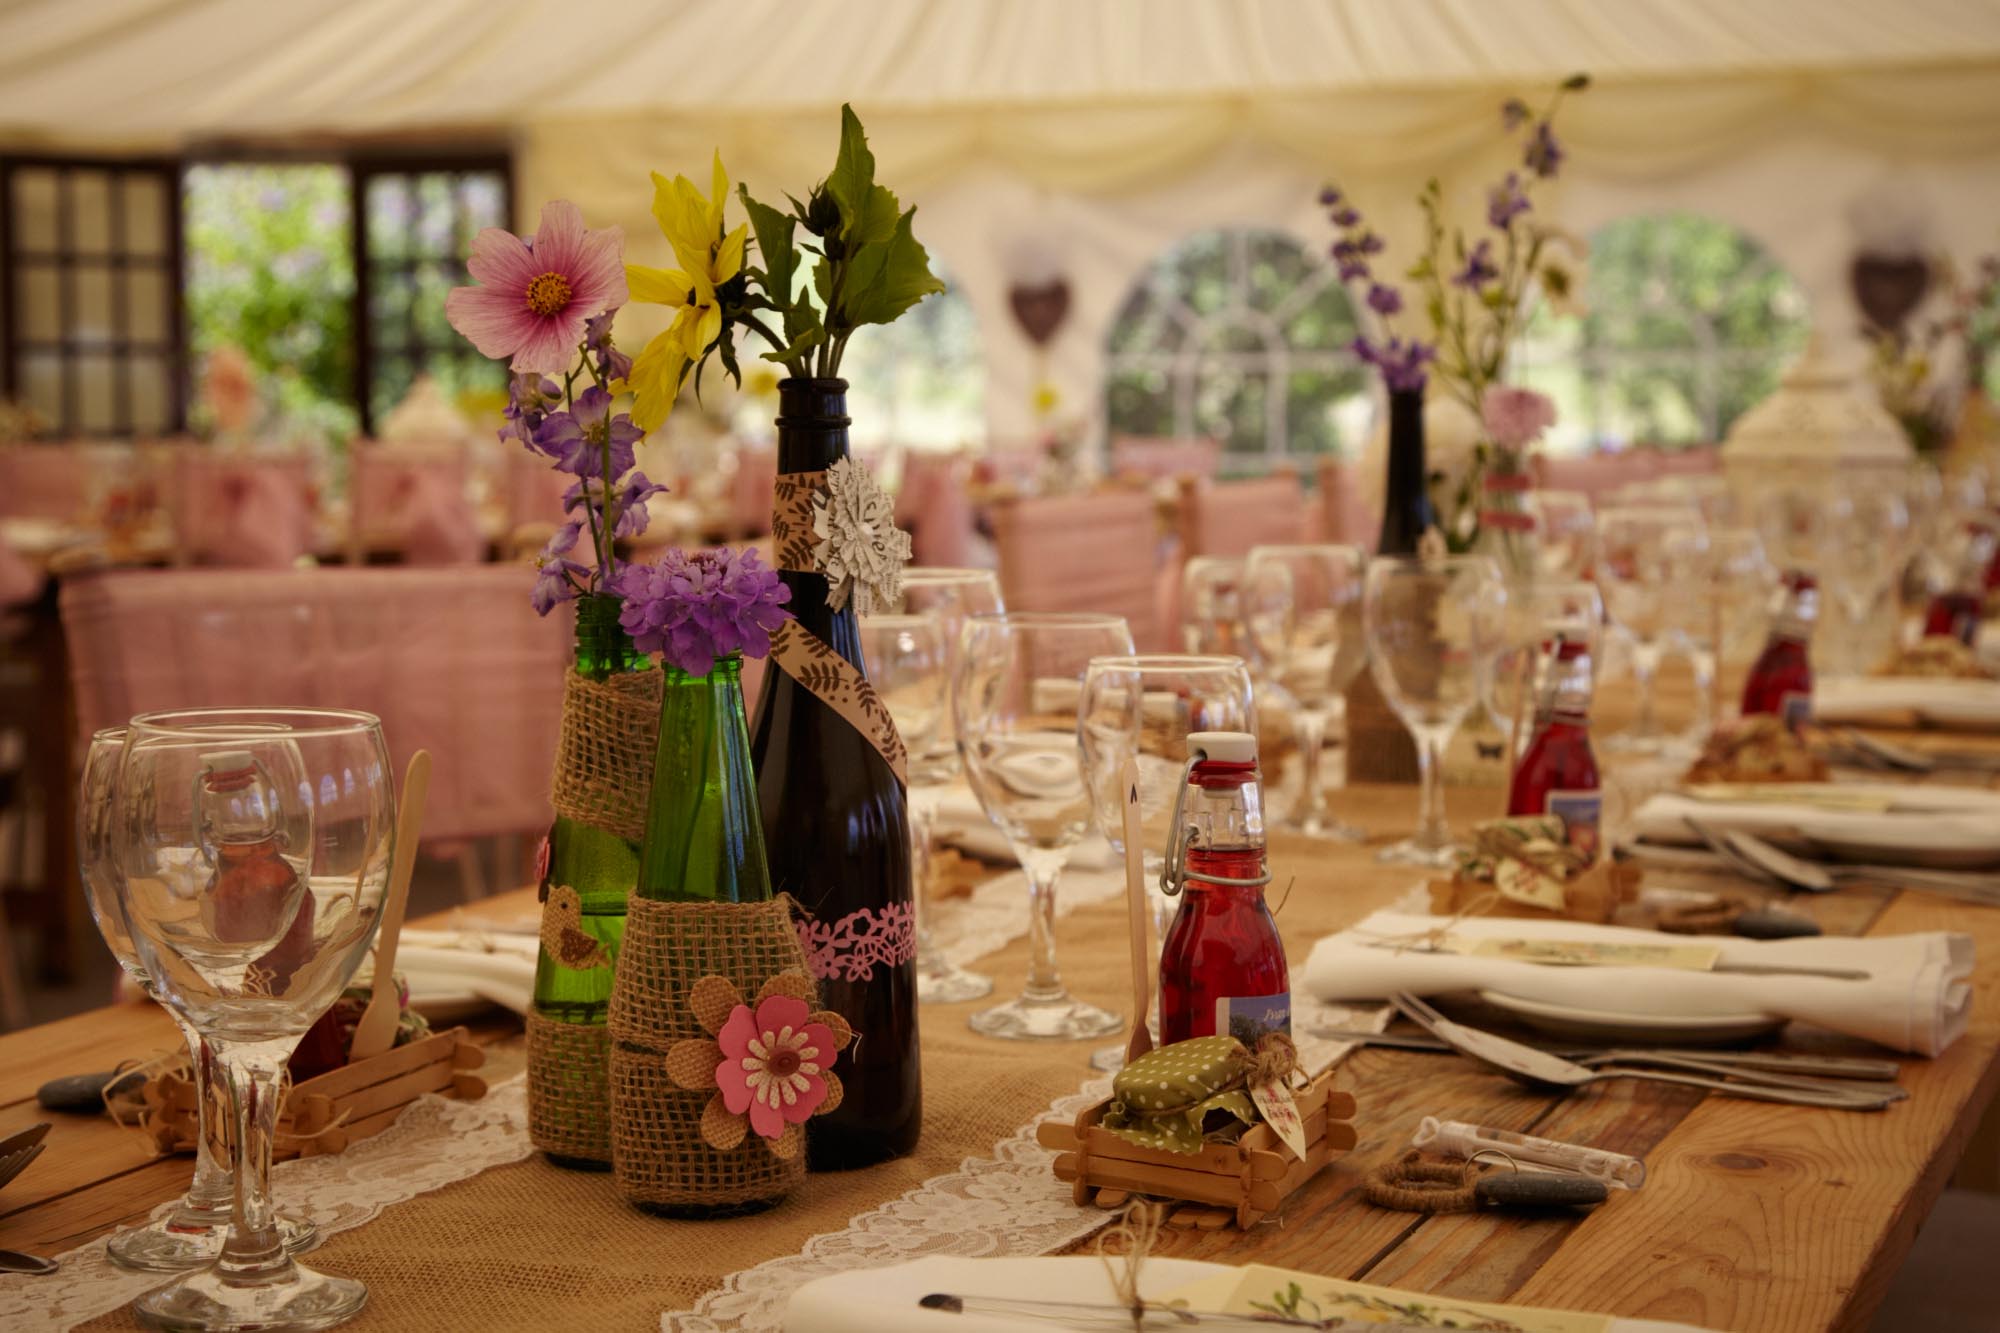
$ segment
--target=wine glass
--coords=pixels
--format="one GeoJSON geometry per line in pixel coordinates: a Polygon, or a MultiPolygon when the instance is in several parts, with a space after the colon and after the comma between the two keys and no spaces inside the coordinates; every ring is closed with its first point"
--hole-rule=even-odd
{"type": "Polygon", "coordinates": [[[1559,580],[1572,581],[1588,577],[1595,555],[1596,519],[1589,496],[1582,492],[1558,490],[1533,490],[1525,498],[1525,508],[1535,524],[1538,569],[1541,574],[1559,580]]]}
{"type": "Polygon", "coordinates": [[[1257,651],[1295,701],[1294,717],[1305,770],[1304,790],[1291,820],[1305,832],[1360,842],[1362,831],[1332,818],[1326,810],[1321,767],[1327,720],[1366,660],[1360,613],[1366,557],[1358,547],[1330,544],[1257,546],[1249,552],[1241,598],[1243,620],[1257,651]]]}
{"type": "MultiPolygon", "coordinates": [[[[1134,760],[1138,771],[1144,874],[1156,933],[1163,939],[1172,903],[1158,887],[1169,837],[1172,809],[1181,784],[1187,758],[1186,736],[1197,731],[1252,731],[1253,687],[1246,663],[1234,655],[1142,654],[1100,657],[1089,662],[1078,707],[1084,769],[1098,828],[1121,859],[1127,852],[1124,837],[1124,795],[1119,782],[1126,760],[1134,760]]],[[[1122,1062],[1123,1048],[1115,1047],[1092,1054],[1093,1066],[1113,1070],[1122,1062]]]]}
{"type": "MultiPolygon", "coordinates": [[[[230,1218],[234,1187],[229,1164],[217,1159],[210,1115],[214,1086],[214,1063],[197,1030],[172,1007],[166,1009],[187,1042],[198,1121],[194,1178],[189,1190],[172,1212],[146,1226],[121,1231],[107,1240],[107,1255],[119,1267],[143,1271],[175,1272],[207,1264],[219,1254],[230,1218]]],[[[149,998],[159,999],[140,961],[120,901],[116,795],[126,727],[96,731],[87,745],[77,809],[79,868],[89,909],[115,961],[149,998]]],[[[317,1226],[308,1219],[282,1214],[277,1221],[287,1250],[296,1253],[310,1248],[317,1240],[317,1226]]]]}
{"type": "Polygon", "coordinates": [[[1246,560],[1236,557],[1198,556],[1187,560],[1182,573],[1182,632],[1184,651],[1193,654],[1230,654],[1253,662],[1254,647],[1250,644],[1242,622],[1242,594],[1246,573],[1246,560]]]}
{"type": "Polygon", "coordinates": [[[1083,773],[1078,714],[1082,683],[1091,659],[1134,652],[1130,628],[1121,616],[1083,613],[1009,613],[972,616],[966,624],[954,701],[959,746],[973,791],[987,815],[1009,841],[1029,881],[1030,971],[1021,997],[974,1014],[969,1021],[975,1031],[1002,1038],[1085,1038],[1106,1036],[1123,1026],[1119,1016],[1073,998],[1055,968],[1053,895],[1072,851],[1091,828],[1092,801],[1083,773]]]}
{"type": "Polygon", "coordinates": [[[1822,515],[1828,536],[1821,568],[1841,616],[1835,632],[1818,636],[1817,644],[1827,649],[1827,674],[1864,675],[1889,647],[1880,631],[1884,603],[1897,585],[1911,529],[1911,511],[1899,485],[1881,476],[1836,482],[1822,515]]]}
{"type": "Polygon", "coordinates": [[[950,674],[942,620],[936,611],[913,614],[872,614],[858,617],[864,659],[868,664],[870,681],[890,711],[909,755],[908,790],[917,918],[917,970],[919,999],[924,1002],[958,1002],[980,998],[992,992],[992,979],[960,969],[945,958],[928,925],[932,834],[940,801],[957,768],[955,762],[939,762],[952,751],[939,752],[935,741],[949,712],[950,674]]]}
{"type": "Polygon", "coordinates": [[[1674,641],[1677,607],[1693,595],[1689,589],[1675,586],[1675,575],[1694,551],[1706,547],[1706,529],[1698,511],[1685,505],[1613,506],[1599,515],[1599,555],[1595,570],[1608,615],[1628,639],[1639,700],[1639,715],[1633,728],[1607,738],[1606,749],[1658,753],[1667,741],[1654,713],[1653,684],[1663,653],[1674,641]]]}
{"type": "Polygon", "coordinates": [[[1498,624],[1499,640],[1482,684],[1481,699],[1492,725],[1504,736],[1512,733],[1518,716],[1532,722],[1532,701],[1539,693],[1549,661],[1544,648],[1559,633],[1566,641],[1584,643],[1591,656],[1593,672],[1600,666],[1604,617],[1602,597],[1595,583],[1580,581],[1540,581],[1510,587],[1498,624]]]}
{"type": "Polygon", "coordinates": [[[269,1190],[269,1170],[287,1062],[298,1041],[348,986],[375,933],[390,873],[395,801],[379,720],[369,714],[329,709],[197,709],[140,715],[129,723],[115,800],[120,899],[141,964],[162,999],[196,1030],[222,1070],[235,1123],[235,1203],[229,1232],[214,1263],[137,1299],[134,1310],[149,1323],[182,1329],[326,1328],[352,1317],[367,1299],[363,1284],[297,1265],[282,1245],[269,1190]]]}
{"type": "Polygon", "coordinates": [[[1450,869],[1458,855],[1443,813],[1441,761],[1444,745],[1479,698],[1481,682],[1500,643],[1500,614],[1507,598],[1497,565],[1486,556],[1380,557],[1368,564],[1363,609],[1370,669],[1386,700],[1417,742],[1422,788],[1420,827],[1412,837],[1381,851],[1380,861],[1450,869]]]}

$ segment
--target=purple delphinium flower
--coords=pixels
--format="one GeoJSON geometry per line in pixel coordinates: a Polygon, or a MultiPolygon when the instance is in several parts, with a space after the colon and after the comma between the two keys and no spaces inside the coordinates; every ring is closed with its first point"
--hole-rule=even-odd
{"type": "Polygon", "coordinates": [[[616,307],[588,320],[585,327],[585,347],[596,360],[599,372],[609,381],[626,380],[630,375],[632,359],[616,348],[611,336],[611,327],[617,313],[616,307]]]}
{"type": "Polygon", "coordinates": [[[1339,203],[1342,197],[1341,192],[1335,187],[1329,185],[1322,188],[1318,196],[1318,202],[1324,207],[1330,208],[1339,203]]]}
{"type": "MultiPolygon", "coordinates": [[[[669,491],[666,485],[651,482],[642,471],[633,471],[612,490],[609,519],[614,537],[632,538],[644,534],[651,518],[646,503],[654,495],[669,491]]],[[[572,512],[586,504],[603,514],[604,483],[596,477],[577,481],[566,491],[563,500],[565,512],[572,512]]]]}
{"type": "Polygon", "coordinates": [[[1550,122],[1545,120],[1538,123],[1524,153],[1524,165],[1538,176],[1546,178],[1556,176],[1564,151],[1553,134],[1550,122]]]}
{"type": "Polygon", "coordinates": [[[692,553],[672,548],[657,564],[627,564],[615,578],[616,590],[624,599],[619,622],[642,652],[656,652],[690,676],[706,676],[717,659],[734,651],[761,658],[770,651],[770,634],[792,615],[783,608],[791,595],[775,571],[761,566],[754,548],[718,548],[692,553]]]}
{"type": "Polygon", "coordinates": [[[561,401],[562,389],[556,382],[537,373],[520,373],[510,376],[507,403],[502,413],[506,421],[499,433],[501,441],[516,440],[531,448],[536,448],[534,436],[548,412],[561,401]]]}
{"type": "Polygon", "coordinates": [[[1498,269],[1492,264],[1490,240],[1481,238],[1466,257],[1464,267],[1451,278],[1453,284],[1476,291],[1498,276],[1498,269]]]}
{"type": "Polygon", "coordinates": [[[610,477],[614,479],[629,471],[634,463],[634,445],[644,435],[627,414],[612,415],[613,395],[593,385],[575,396],[570,412],[550,412],[536,436],[536,446],[556,459],[556,469],[584,478],[604,476],[605,466],[604,451],[608,439],[610,447],[610,477]]]}
{"type": "Polygon", "coordinates": [[[1345,205],[1335,209],[1330,213],[1329,220],[1336,226],[1343,228],[1352,228],[1361,221],[1361,213],[1350,205],[1345,205]]]}
{"type": "Polygon", "coordinates": [[[1503,181],[1488,193],[1487,217],[1490,225],[1496,229],[1505,230],[1517,216],[1530,210],[1531,204],[1517,172],[1509,172],[1503,181]]]}
{"type": "Polygon", "coordinates": [[[1379,282],[1371,285],[1366,299],[1368,307],[1376,313],[1385,317],[1399,313],[1403,308],[1403,299],[1397,288],[1379,282]]]}
{"type": "Polygon", "coordinates": [[[1501,113],[1504,127],[1509,130],[1517,129],[1528,121],[1532,113],[1525,101],[1518,97],[1510,97],[1502,104],[1501,113]]]}
{"type": "Polygon", "coordinates": [[[1378,344],[1364,338],[1357,338],[1350,346],[1360,360],[1377,368],[1391,391],[1420,390],[1427,381],[1427,366],[1435,358],[1435,349],[1430,345],[1414,339],[1406,340],[1391,336],[1386,343],[1378,344]]]}
{"type": "Polygon", "coordinates": [[[576,598],[579,589],[573,580],[574,576],[589,574],[588,567],[567,558],[567,553],[575,547],[583,525],[581,521],[572,521],[559,528],[536,558],[537,578],[531,594],[531,603],[538,614],[546,616],[555,605],[576,598]]]}

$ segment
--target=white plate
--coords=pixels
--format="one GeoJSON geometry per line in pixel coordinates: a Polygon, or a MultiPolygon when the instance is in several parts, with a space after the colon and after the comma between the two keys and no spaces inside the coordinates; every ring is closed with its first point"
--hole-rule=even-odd
{"type": "Polygon", "coordinates": [[[1712,1014],[1625,1013],[1598,1009],[1582,1009],[1485,990],[1477,992],[1483,1002],[1510,1015],[1529,1027],[1556,1036],[1591,1042],[1635,1042],[1678,1045],[1722,1045],[1766,1036],[1784,1027],[1788,1020],[1762,1013],[1712,1014]]]}

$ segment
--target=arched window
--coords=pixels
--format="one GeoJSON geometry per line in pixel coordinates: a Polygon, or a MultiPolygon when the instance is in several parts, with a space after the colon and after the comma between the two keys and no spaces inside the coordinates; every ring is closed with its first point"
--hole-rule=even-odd
{"type": "Polygon", "coordinates": [[[1366,372],[1348,348],[1357,331],[1350,306],[1331,266],[1321,263],[1288,235],[1262,230],[1215,230],[1191,236],[1155,262],[1134,285],[1112,325],[1108,344],[1107,415],[1111,434],[1178,437],[1212,436],[1223,441],[1227,471],[1263,471],[1275,460],[1358,447],[1369,416],[1366,372]]]}
{"type": "Polygon", "coordinates": [[[1581,288],[1582,315],[1538,307],[1515,354],[1515,378],[1554,397],[1561,417],[1549,443],[1555,453],[1634,445],[1681,446],[1719,442],[1737,416],[1769,394],[1806,341],[1810,323],[1806,298],[1797,283],[1753,238],[1724,222],[1686,212],[1630,218],[1605,225],[1592,236],[1581,288]]]}
{"type": "Polygon", "coordinates": [[[945,292],[924,299],[890,325],[864,327],[851,339],[841,365],[841,375],[848,380],[852,443],[865,450],[894,445],[919,450],[953,450],[985,438],[984,397],[986,373],[974,309],[948,274],[933,260],[933,268],[947,284],[945,292]]]}

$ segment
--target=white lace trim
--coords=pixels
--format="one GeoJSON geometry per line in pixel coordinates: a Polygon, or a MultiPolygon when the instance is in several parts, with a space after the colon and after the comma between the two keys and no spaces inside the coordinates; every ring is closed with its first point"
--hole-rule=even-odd
{"type": "MultiPolygon", "coordinates": [[[[467,1178],[490,1167],[524,1159],[533,1151],[526,1133],[525,1077],[517,1076],[492,1087],[484,1098],[470,1103],[425,1095],[385,1130],[339,1153],[287,1161],[273,1168],[273,1193],[282,1208],[311,1217],[324,1236],[365,1224],[389,1206],[467,1178]]],[[[169,1279],[163,1274],[129,1272],[110,1264],[102,1237],[57,1256],[62,1268],[51,1276],[0,1275],[0,1329],[66,1329],[113,1310],[169,1279]]],[[[154,1211],[156,1219],[179,1205],[176,1199],[154,1211]]]]}
{"type": "MultiPolygon", "coordinates": [[[[1051,1166],[1055,1153],[1035,1142],[1036,1127],[1044,1119],[1071,1120],[1093,1101],[1109,1094],[1110,1079],[1100,1078],[1052,1104],[1049,1110],[997,1145],[991,1158],[968,1158],[956,1172],[939,1175],[852,1221],[846,1229],[813,1237],[798,1254],[779,1257],[733,1274],[686,1312],[667,1312],[661,1319],[662,1333],[755,1333],[780,1329],[791,1294],[804,1283],[836,1272],[896,1264],[927,1255],[967,1257],[1030,1256],[1047,1253],[1106,1225],[1107,1214],[1073,1204],[1069,1187],[1056,1179],[1051,1166]]],[[[1304,1064],[1315,1069],[1342,1057],[1353,1045],[1314,1037],[1315,1030],[1382,1030],[1390,1010],[1349,1010],[1294,992],[1293,1025],[1304,1064]]]]}

